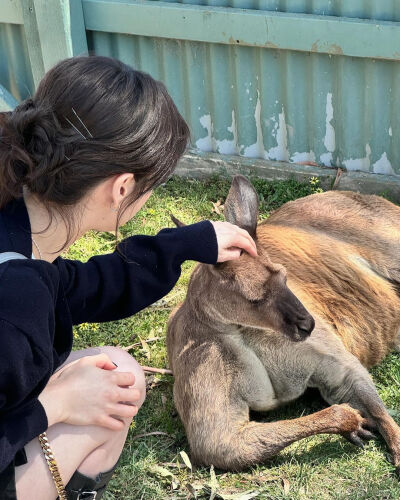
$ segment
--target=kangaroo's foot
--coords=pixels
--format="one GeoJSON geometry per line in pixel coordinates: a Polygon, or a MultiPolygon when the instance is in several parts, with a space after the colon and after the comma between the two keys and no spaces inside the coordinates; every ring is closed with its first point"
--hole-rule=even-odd
{"type": "Polygon", "coordinates": [[[359,410],[366,419],[366,435],[363,430],[359,436],[347,436],[349,440],[355,444],[363,444],[357,438],[363,438],[362,434],[368,438],[373,438],[371,430],[376,427],[386,442],[392,456],[393,462],[396,468],[396,472],[400,477],[400,428],[389,414],[378,394],[371,378],[367,371],[356,358],[349,354],[334,362],[326,363],[320,373],[313,374],[313,379],[318,382],[321,393],[330,404],[341,403],[346,403],[359,410]]]}

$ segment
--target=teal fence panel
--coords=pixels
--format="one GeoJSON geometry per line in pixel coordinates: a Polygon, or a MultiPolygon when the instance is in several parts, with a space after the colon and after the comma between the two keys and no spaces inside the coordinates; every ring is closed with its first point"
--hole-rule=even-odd
{"type": "Polygon", "coordinates": [[[17,94],[7,83],[7,73],[12,73],[15,80],[24,81],[29,94],[36,88],[44,73],[60,60],[74,55],[87,54],[86,35],[81,0],[17,0],[0,0],[0,53],[2,57],[0,65],[0,83],[4,86],[18,98],[26,98],[26,93],[17,94]],[[14,54],[14,60],[19,62],[19,69],[14,70],[7,63],[7,54],[14,54]]]}
{"type": "MultiPolygon", "coordinates": [[[[6,15],[0,10],[0,35],[8,29],[8,45],[1,48],[9,59],[14,50],[19,63],[0,65],[0,82],[19,100],[27,95],[12,80],[24,82],[30,92],[45,70],[59,58],[87,51],[116,57],[164,82],[191,128],[193,145],[197,150],[269,160],[324,165],[380,174],[400,174],[400,116],[398,112],[400,100],[400,4],[394,0],[243,0],[183,0],[179,2],[151,0],[55,0],[4,0],[7,4],[6,15]],[[44,36],[44,8],[47,17],[51,9],[64,27],[65,40],[76,40],[54,51],[44,36]],[[36,21],[32,22],[29,6],[36,12],[36,21]],[[14,6],[20,2],[20,11],[14,6]]],[[[48,27],[53,41],[55,35],[48,27]]]]}
{"type": "MultiPolygon", "coordinates": [[[[0,83],[19,101],[29,97],[34,91],[34,86],[27,46],[24,28],[22,24],[0,23],[0,83]]],[[[1,9],[0,11],[0,21],[1,19],[1,9]]]]}

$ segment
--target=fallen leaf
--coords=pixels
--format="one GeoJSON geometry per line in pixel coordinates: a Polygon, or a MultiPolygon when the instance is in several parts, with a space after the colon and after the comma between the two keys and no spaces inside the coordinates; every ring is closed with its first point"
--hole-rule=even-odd
{"type": "Polygon", "coordinates": [[[173,473],[167,469],[163,467],[157,465],[153,465],[149,467],[149,472],[155,475],[159,476],[163,478],[169,478],[173,479],[174,477],[173,473]]]}
{"type": "Polygon", "coordinates": [[[218,200],[216,203],[212,202],[213,207],[211,211],[216,213],[219,215],[221,215],[223,213],[224,205],[221,204],[221,200],[218,200]]]}
{"type": "Polygon", "coordinates": [[[289,493],[290,489],[290,483],[288,479],[284,478],[282,478],[283,488],[285,495],[287,495],[289,493]]]}
{"type": "MultiPolygon", "coordinates": [[[[128,351],[134,348],[135,347],[142,345],[142,342],[137,342],[128,346],[118,346],[122,349],[126,351],[128,351]]],[[[152,342],[156,341],[160,339],[160,337],[154,337],[152,338],[146,339],[146,343],[152,342]]]]}
{"type": "Polygon", "coordinates": [[[187,454],[183,449],[181,452],[180,450],[180,454],[182,458],[182,459],[187,467],[192,471],[192,465],[188,455],[187,454]]]}
{"type": "Polygon", "coordinates": [[[215,499],[218,487],[218,483],[213,465],[211,465],[210,470],[210,482],[211,492],[209,500],[213,500],[215,499]]]}
{"type": "Polygon", "coordinates": [[[143,339],[139,337],[139,339],[141,343],[142,347],[145,352],[146,357],[150,360],[151,356],[151,352],[149,347],[146,341],[143,339]]]}

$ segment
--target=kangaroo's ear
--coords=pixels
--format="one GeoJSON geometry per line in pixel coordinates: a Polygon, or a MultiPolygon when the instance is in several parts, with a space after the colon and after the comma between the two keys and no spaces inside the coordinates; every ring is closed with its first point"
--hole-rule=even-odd
{"type": "Polygon", "coordinates": [[[251,236],[255,238],[257,225],[259,202],[257,193],[251,183],[243,175],[238,175],[233,178],[231,187],[224,205],[224,214],[227,221],[240,227],[248,231],[251,236]]]}
{"type": "Polygon", "coordinates": [[[178,227],[183,227],[186,225],[178,219],[172,214],[170,214],[170,217],[173,223],[178,227]]]}

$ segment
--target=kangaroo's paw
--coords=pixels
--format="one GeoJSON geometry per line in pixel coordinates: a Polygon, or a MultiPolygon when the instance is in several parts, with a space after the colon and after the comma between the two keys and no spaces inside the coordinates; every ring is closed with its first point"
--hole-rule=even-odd
{"type": "Polygon", "coordinates": [[[342,404],[340,405],[336,405],[341,418],[342,431],[340,433],[343,437],[353,444],[361,448],[364,448],[364,441],[368,441],[372,439],[376,439],[376,436],[368,429],[371,427],[371,423],[368,419],[364,418],[360,412],[347,404],[342,404]]]}

